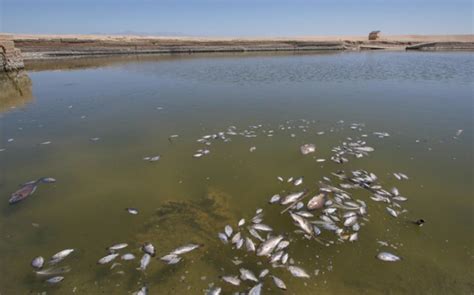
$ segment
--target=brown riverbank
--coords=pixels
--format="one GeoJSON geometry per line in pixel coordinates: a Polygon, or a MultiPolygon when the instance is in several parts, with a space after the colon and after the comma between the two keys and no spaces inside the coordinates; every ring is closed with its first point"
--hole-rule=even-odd
{"type": "Polygon", "coordinates": [[[21,49],[24,59],[71,58],[69,57],[135,54],[159,54],[182,53],[225,52],[270,51],[306,51],[329,50],[404,50],[408,49],[421,50],[474,50],[474,35],[416,35],[382,36],[380,40],[368,41],[366,36],[313,36],[270,38],[219,38],[185,37],[130,36],[107,35],[11,35],[16,47],[21,49]]]}

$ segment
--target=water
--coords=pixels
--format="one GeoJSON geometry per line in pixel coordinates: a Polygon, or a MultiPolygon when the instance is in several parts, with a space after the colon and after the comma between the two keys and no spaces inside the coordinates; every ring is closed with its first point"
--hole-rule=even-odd
{"type": "MultiPolygon", "coordinates": [[[[369,52],[365,53],[213,55],[82,59],[64,62],[39,62],[28,65],[27,76],[1,79],[0,122],[0,193],[3,197],[0,207],[0,294],[72,294],[130,294],[146,283],[152,294],[202,294],[210,283],[223,287],[225,293],[248,290],[253,284],[245,282],[236,288],[219,280],[219,275],[238,275],[242,266],[257,272],[266,268],[286,282],[289,294],[422,294],[465,294],[474,292],[472,227],[473,223],[473,122],[472,71],[474,63],[471,53],[421,53],[369,52]],[[396,219],[388,215],[383,204],[372,202],[366,190],[354,190],[352,195],[367,202],[369,214],[356,243],[341,243],[328,247],[303,239],[297,233],[288,215],[279,215],[280,206],[267,204],[273,194],[292,189],[291,185],[278,182],[276,177],[305,176],[303,187],[317,189],[317,181],[340,169],[347,171],[363,169],[376,173],[385,188],[396,186],[409,200],[402,206],[409,211],[396,219]],[[264,222],[279,232],[287,232],[291,241],[289,255],[312,276],[308,279],[293,278],[284,268],[271,268],[265,260],[221,244],[216,235],[228,222],[235,228],[239,218],[251,219],[258,207],[264,209],[264,222]],[[130,243],[128,250],[141,258],[139,248],[145,241],[153,241],[159,257],[188,242],[203,243],[203,247],[185,255],[181,263],[170,267],[153,258],[145,274],[136,270],[140,262],[123,262],[112,270],[95,262],[106,254],[105,247],[120,242],[130,243]],[[29,261],[39,254],[47,258],[66,247],[77,250],[61,264],[73,268],[59,285],[50,286],[32,272],[29,261]],[[368,157],[354,158],[342,165],[330,161],[331,149],[350,137],[358,138],[367,133],[366,143],[376,149],[368,157]],[[197,160],[191,156],[205,146],[195,141],[204,135],[226,130],[232,125],[241,131],[260,124],[254,139],[231,135],[232,142],[213,141],[209,154],[197,160]],[[23,183],[44,176],[55,177],[58,183],[41,185],[30,198],[13,206],[8,204],[8,197],[23,183]],[[384,263],[374,258],[379,251],[388,251],[403,257],[400,263],[384,263]],[[316,153],[303,157],[298,147],[305,143],[316,143],[316,153]],[[403,172],[411,178],[407,181],[397,181],[392,172],[403,172]],[[420,229],[408,221],[424,218],[427,224],[420,229]],[[350,130],[350,123],[365,123],[363,131],[350,130]],[[376,131],[387,131],[391,136],[382,139],[372,135],[376,131]],[[161,159],[153,163],[143,161],[143,157],[161,155],[161,159]],[[124,210],[128,207],[139,208],[139,214],[133,217],[124,210]],[[396,248],[380,246],[377,241],[386,241],[396,248]],[[238,267],[231,262],[236,258],[244,262],[238,267]],[[326,158],[326,163],[316,163],[315,158],[326,158]],[[281,130],[280,125],[293,128],[281,130]],[[174,133],[180,137],[169,140],[174,133]]],[[[264,282],[264,293],[281,294],[268,277],[264,282]]],[[[324,232],[323,237],[335,239],[333,234],[324,232]]]]}

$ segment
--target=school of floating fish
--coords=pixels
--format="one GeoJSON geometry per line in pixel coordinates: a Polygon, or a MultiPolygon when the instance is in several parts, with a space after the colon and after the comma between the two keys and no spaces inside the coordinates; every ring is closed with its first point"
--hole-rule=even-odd
{"type": "MultiPolygon", "coordinates": [[[[321,179],[315,186],[299,189],[304,182],[304,176],[277,177],[278,182],[291,185],[268,198],[271,210],[279,210],[281,215],[295,226],[294,233],[307,240],[315,242],[314,247],[328,247],[346,242],[353,243],[358,241],[361,230],[369,221],[367,203],[368,199],[385,204],[386,213],[395,218],[407,212],[402,205],[408,199],[395,187],[385,189],[375,173],[359,169],[350,171],[340,169],[321,179]],[[371,196],[365,200],[356,197],[351,193],[357,190],[365,190],[371,196]]],[[[264,209],[257,209],[255,215],[247,220],[242,217],[235,226],[227,225],[215,236],[225,245],[237,251],[250,252],[268,263],[259,270],[240,268],[219,278],[222,282],[238,288],[245,281],[251,285],[240,291],[252,295],[262,294],[263,284],[269,282],[279,289],[286,290],[287,286],[282,279],[271,273],[271,268],[285,268],[292,276],[303,279],[310,278],[310,274],[298,265],[289,253],[294,239],[290,239],[288,233],[272,227],[264,222],[264,209]]],[[[150,243],[144,243],[138,251],[123,253],[128,243],[118,243],[106,248],[106,254],[97,260],[97,264],[104,265],[112,264],[111,269],[119,265],[118,258],[123,263],[134,263],[140,250],[141,259],[136,264],[137,270],[145,272],[156,254],[155,246],[150,243]]],[[[30,263],[37,275],[49,284],[57,284],[64,280],[64,275],[72,269],[68,266],[58,266],[76,249],[64,249],[55,254],[46,262],[42,256],[35,257],[30,263]]],[[[275,135],[275,129],[265,130],[262,125],[254,125],[241,131],[231,125],[227,130],[203,136],[196,141],[204,146],[192,154],[195,159],[211,154],[210,147],[215,139],[230,143],[232,136],[242,136],[246,138],[258,137],[258,130],[264,135],[270,137],[275,135]]],[[[366,139],[370,134],[362,134],[357,138],[348,137],[339,145],[332,148],[331,160],[339,164],[347,163],[351,157],[361,158],[369,155],[376,150],[368,145],[366,139]]],[[[26,199],[33,194],[40,183],[56,183],[56,178],[44,177],[37,180],[25,183],[10,196],[9,204],[15,204],[26,199]]],[[[169,265],[180,263],[184,255],[203,246],[190,243],[172,250],[157,260],[169,265]]],[[[278,126],[277,130],[287,131],[298,130],[306,132],[314,121],[300,120],[300,126],[291,126],[296,121],[289,121],[278,126]]],[[[396,262],[403,259],[397,255],[386,251],[382,251],[373,256],[384,262],[396,262]]],[[[304,156],[317,152],[316,144],[308,143],[300,146],[300,153],[304,156]]],[[[219,295],[223,289],[212,283],[204,293],[219,295]]],[[[391,173],[399,181],[409,180],[408,176],[400,171],[391,173]]],[[[365,125],[360,123],[351,123],[350,129],[363,132],[365,125]]],[[[143,157],[144,161],[157,162],[161,155],[143,157]]],[[[133,294],[144,295],[148,293],[148,287],[145,285],[133,294]]],[[[383,138],[391,135],[386,132],[373,132],[374,137],[383,138]]],[[[338,127],[342,128],[344,121],[340,121],[328,132],[334,132],[338,127]]],[[[135,215],[139,212],[137,208],[126,208],[128,213],[135,215]]],[[[455,140],[461,135],[464,130],[457,130],[455,140]]],[[[421,219],[413,223],[420,226],[425,222],[421,219]]],[[[389,246],[387,242],[377,241],[383,247],[389,246]]],[[[317,164],[327,160],[323,158],[316,158],[317,164]]],[[[235,265],[242,264],[241,260],[232,260],[235,265]]],[[[170,135],[170,142],[179,135],[170,135]]],[[[255,151],[256,147],[251,145],[249,152],[255,151]]],[[[326,131],[319,131],[316,135],[323,135],[326,131]]],[[[40,145],[50,145],[49,140],[40,145]]],[[[90,141],[99,141],[97,136],[90,141]]],[[[295,133],[290,133],[290,137],[296,137],[295,133]]]]}

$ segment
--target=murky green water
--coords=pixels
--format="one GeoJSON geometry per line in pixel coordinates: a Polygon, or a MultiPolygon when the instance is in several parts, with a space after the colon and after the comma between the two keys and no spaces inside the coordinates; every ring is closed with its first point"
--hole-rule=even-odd
{"type": "MultiPolygon", "coordinates": [[[[211,283],[222,287],[224,294],[249,290],[254,283],[246,281],[236,288],[220,280],[219,275],[238,275],[241,266],[257,273],[265,268],[285,281],[289,294],[469,294],[474,292],[473,249],[473,57],[471,53],[392,53],[371,52],[292,55],[237,55],[113,58],[30,64],[26,77],[1,79],[0,122],[0,234],[0,294],[131,294],[147,283],[151,294],[202,294],[211,283]],[[324,232],[322,238],[337,241],[330,248],[302,238],[288,215],[280,215],[281,206],[267,204],[273,194],[305,188],[317,189],[319,180],[331,174],[339,170],[348,172],[361,168],[376,174],[384,188],[396,187],[409,200],[402,205],[409,211],[394,219],[386,212],[385,205],[371,200],[366,189],[351,190],[353,197],[367,202],[368,216],[356,242],[338,242],[334,233],[324,232]],[[221,243],[216,235],[229,222],[235,229],[239,218],[251,219],[258,207],[264,209],[264,222],[290,239],[289,256],[312,276],[308,279],[293,278],[285,268],[272,268],[266,259],[221,243]],[[34,274],[30,264],[32,258],[41,254],[47,259],[64,248],[75,248],[75,252],[59,265],[72,267],[62,283],[52,286],[34,274]],[[167,265],[154,258],[145,272],[138,271],[141,243],[153,241],[159,257],[188,242],[204,244],[201,248],[185,255],[178,265],[167,265]],[[375,151],[360,159],[350,156],[348,163],[338,164],[330,160],[332,149],[348,139],[364,139],[375,151]],[[105,247],[124,241],[139,259],[131,262],[123,261],[111,270],[109,265],[96,265],[97,260],[106,254],[105,247]],[[15,205],[8,205],[8,199],[20,184],[44,176],[55,177],[58,183],[41,185],[29,199],[15,205]],[[235,125],[237,132],[253,130],[257,136],[227,135],[232,141],[212,140],[210,147],[195,141],[203,136],[225,131],[235,125]],[[403,257],[401,262],[385,263],[374,258],[379,251],[388,251],[403,257]],[[303,185],[297,188],[279,182],[276,177],[305,176],[303,185]],[[316,143],[316,153],[305,156],[300,154],[299,147],[305,143],[316,143]],[[209,148],[210,154],[198,159],[191,156],[200,148],[209,148]],[[397,181],[392,172],[403,172],[411,178],[407,181],[397,181]],[[420,229],[408,222],[420,218],[427,220],[420,229]],[[161,155],[161,160],[152,163],[144,161],[143,157],[161,155]],[[128,207],[139,208],[139,215],[133,216],[124,211],[128,207]],[[372,134],[377,131],[387,131],[391,135],[382,139],[372,134]],[[365,123],[361,131],[350,129],[351,123],[365,123]],[[376,241],[387,241],[391,246],[382,246],[376,241]],[[244,261],[238,267],[231,260],[244,261]],[[327,162],[317,163],[316,158],[324,158],[327,162]],[[174,133],[180,137],[169,140],[174,133]]],[[[263,294],[282,294],[268,277],[264,281],[263,294]]]]}

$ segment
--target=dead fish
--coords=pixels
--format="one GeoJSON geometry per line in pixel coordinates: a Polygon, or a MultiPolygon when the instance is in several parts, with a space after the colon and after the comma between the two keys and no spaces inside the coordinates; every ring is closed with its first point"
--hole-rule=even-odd
{"type": "Polygon", "coordinates": [[[258,280],[257,278],[252,271],[248,270],[244,268],[240,268],[239,270],[241,275],[240,276],[241,279],[244,280],[249,280],[253,281],[258,282],[258,280]]]}
{"type": "Polygon", "coordinates": [[[105,248],[109,251],[116,251],[127,247],[129,245],[126,243],[119,243],[117,244],[116,244],[107,248],[105,248]]]}
{"type": "Polygon", "coordinates": [[[245,223],[245,219],[241,219],[238,223],[238,227],[240,227],[244,225],[245,223]]]}
{"type": "Polygon", "coordinates": [[[51,278],[50,278],[46,280],[47,283],[54,284],[58,283],[64,280],[64,277],[60,276],[56,276],[51,278]]]}
{"type": "Polygon", "coordinates": [[[141,249],[142,249],[143,252],[148,254],[152,256],[153,257],[155,256],[156,252],[155,247],[150,243],[148,242],[144,244],[141,249]]]}
{"type": "Polygon", "coordinates": [[[134,260],[135,259],[135,255],[130,253],[127,253],[123,255],[122,254],[121,259],[126,261],[130,260],[134,260]]]}
{"type": "Polygon", "coordinates": [[[126,208],[126,211],[131,214],[133,215],[137,215],[139,213],[138,209],[134,208],[126,208]]]}
{"type": "Polygon", "coordinates": [[[249,295],[260,295],[261,293],[262,287],[262,283],[260,283],[251,288],[248,294],[249,295]]]}
{"type": "Polygon", "coordinates": [[[305,144],[300,147],[300,152],[304,155],[311,154],[309,153],[314,153],[316,148],[317,147],[313,144],[305,144]]]}
{"type": "Polygon", "coordinates": [[[145,286],[143,286],[140,290],[133,294],[138,295],[147,295],[148,293],[148,288],[145,286]]]}
{"type": "Polygon", "coordinates": [[[172,265],[172,264],[176,264],[182,260],[182,257],[178,256],[176,256],[167,261],[167,264],[172,265]]]}
{"type": "Polygon", "coordinates": [[[352,216],[348,218],[344,221],[344,226],[349,227],[354,225],[357,221],[357,216],[352,216]]]}
{"type": "Polygon", "coordinates": [[[350,235],[349,240],[350,242],[354,242],[354,241],[358,240],[358,233],[354,233],[350,235]]]}
{"type": "Polygon", "coordinates": [[[313,235],[313,229],[309,221],[304,218],[300,216],[290,212],[290,215],[296,223],[298,227],[299,227],[306,233],[311,236],[313,235]]]}
{"type": "Polygon", "coordinates": [[[232,237],[231,236],[233,232],[232,227],[230,225],[226,225],[225,228],[225,232],[228,237],[232,237]]]}
{"type": "Polygon", "coordinates": [[[459,129],[456,133],[457,138],[458,137],[463,133],[463,129],[459,129]]]}
{"type": "Polygon", "coordinates": [[[249,151],[252,152],[253,152],[257,149],[255,148],[257,147],[254,146],[250,147],[249,151]]]}
{"type": "Polygon", "coordinates": [[[302,268],[295,266],[292,265],[288,266],[288,269],[293,276],[295,277],[304,278],[308,278],[310,277],[308,273],[304,270],[302,268]]]}
{"type": "Polygon", "coordinates": [[[270,232],[274,230],[269,226],[265,224],[259,223],[252,225],[252,227],[256,230],[262,231],[266,231],[270,232]]]}
{"type": "Polygon", "coordinates": [[[40,256],[36,257],[31,261],[31,266],[36,269],[41,269],[44,265],[44,258],[40,256]]]}
{"type": "Polygon", "coordinates": [[[236,244],[241,238],[241,234],[242,233],[238,232],[232,237],[231,242],[232,244],[236,244]]]}
{"type": "Polygon", "coordinates": [[[200,247],[202,245],[194,244],[188,244],[183,246],[182,246],[172,251],[171,254],[177,255],[181,255],[187,253],[196,249],[200,247]]]}
{"type": "Polygon", "coordinates": [[[269,272],[269,270],[267,269],[265,269],[261,271],[259,275],[259,278],[264,278],[269,272]]]}
{"type": "Polygon", "coordinates": [[[255,244],[254,243],[250,238],[246,237],[245,240],[245,244],[247,251],[254,252],[255,252],[256,248],[255,244]]]}
{"type": "Polygon", "coordinates": [[[308,210],[314,210],[319,209],[323,207],[325,202],[325,195],[321,193],[315,196],[308,201],[307,206],[308,210]]]}
{"type": "Polygon", "coordinates": [[[379,252],[376,257],[380,260],[388,262],[395,262],[401,260],[401,258],[395,255],[388,252],[379,252]]]}
{"type": "Polygon", "coordinates": [[[215,287],[211,288],[206,291],[206,295],[220,295],[222,290],[222,288],[218,287],[215,287]]]}
{"type": "Polygon", "coordinates": [[[279,251],[284,249],[289,246],[290,242],[285,240],[283,240],[277,245],[276,250],[277,251],[279,251]]]}
{"type": "Polygon", "coordinates": [[[386,209],[390,215],[394,217],[398,217],[398,213],[393,209],[389,207],[386,207],[386,209]]]}
{"type": "Polygon", "coordinates": [[[147,253],[145,253],[142,258],[140,262],[140,270],[144,271],[147,267],[149,264],[151,260],[151,255],[147,253]]]}
{"type": "Polygon", "coordinates": [[[300,191],[302,192],[298,192],[287,195],[281,202],[282,205],[287,205],[291,203],[293,203],[299,200],[305,193],[305,191],[300,191]]]}
{"type": "Polygon", "coordinates": [[[155,155],[157,156],[148,156],[143,158],[143,160],[151,162],[155,162],[159,160],[160,160],[161,156],[159,155],[155,155]]]}
{"type": "Polygon", "coordinates": [[[397,173],[393,173],[393,174],[395,177],[396,178],[399,180],[402,180],[402,177],[397,173]]]}
{"type": "Polygon", "coordinates": [[[398,196],[399,194],[399,192],[397,188],[395,187],[394,186],[391,190],[391,192],[394,196],[398,196]]]}
{"type": "Polygon", "coordinates": [[[22,187],[12,194],[9,200],[9,204],[14,204],[19,202],[22,201],[30,196],[36,191],[37,187],[37,181],[34,181],[36,182],[26,184],[22,186],[22,187]]]}
{"type": "Polygon", "coordinates": [[[281,262],[282,264],[286,264],[288,260],[289,256],[288,253],[284,253],[281,258],[281,262]]]}
{"type": "Polygon", "coordinates": [[[283,241],[283,236],[279,235],[279,236],[272,237],[267,240],[261,244],[260,245],[257,250],[257,256],[269,256],[271,253],[276,247],[280,242],[282,239],[283,241]]]}
{"type": "Polygon", "coordinates": [[[221,241],[225,244],[229,243],[228,242],[228,238],[226,234],[222,233],[218,233],[218,236],[221,241]]]}
{"type": "Polygon", "coordinates": [[[282,280],[275,276],[272,276],[272,279],[274,283],[278,288],[283,290],[287,290],[287,288],[285,284],[282,280]]]}
{"type": "Polygon", "coordinates": [[[54,178],[50,177],[43,177],[39,179],[38,182],[41,181],[43,183],[44,183],[48,184],[57,182],[58,181],[54,178]]]}
{"type": "Polygon", "coordinates": [[[279,251],[271,255],[270,259],[270,263],[273,264],[281,260],[282,257],[284,253],[283,251],[279,251]]]}
{"type": "Polygon", "coordinates": [[[112,253],[114,254],[110,254],[99,259],[97,263],[100,264],[106,264],[112,261],[118,256],[120,255],[117,253],[112,253]]]}
{"type": "Polygon", "coordinates": [[[226,282],[235,286],[239,286],[241,281],[240,280],[237,276],[222,276],[221,279],[226,282]]]}
{"type": "Polygon", "coordinates": [[[239,249],[243,246],[244,242],[244,238],[243,240],[242,238],[238,240],[236,244],[236,248],[239,249]]]}
{"type": "Polygon", "coordinates": [[[74,252],[74,249],[66,249],[57,253],[52,256],[49,262],[49,264],[55,264],[63,260],[64,259],[73,252],[74,252]]]}
{"type": "Polygon", "coordinates": [[[284,180],[283,177],[279,176],[276,178],[281,182],[285,181],[284,180]]]}
{"type": "Polygon", "coordinates": [[[394,200],[403,202],[409,200],[405,197],[401,196],[397,196],[392,198],[394,200]]]}
{"type": "Polygon", "coordinates": [[[296,178],[298,179],[294,180],[293,185],[298,186],[302,184],[303,182],[303,177],[299,177],[301,178],[296,178]]]}
{"type": "Polygon", "coordinates": [[[256,230],[250,227],[249,229],[248,227],[249,232],[252,236],[256,238],[262,242],[265,241],[258,233],[256,230]]]}
{"type": "Polygon", "coordinates": [[[193,154],[194,159],[195,158],[199,158],[203,156],[203,154],[201,153],[197,153],[193,154]]]}
{"type": "Polygon", "coordinates": [[[36,271],[36,274],[40,276],[52,276],[69,272],[71,270],[70,267],[66,266],[65,267],[61,267],[57,268],[52,267],[50,268],[38,271],[36,271]]]}

